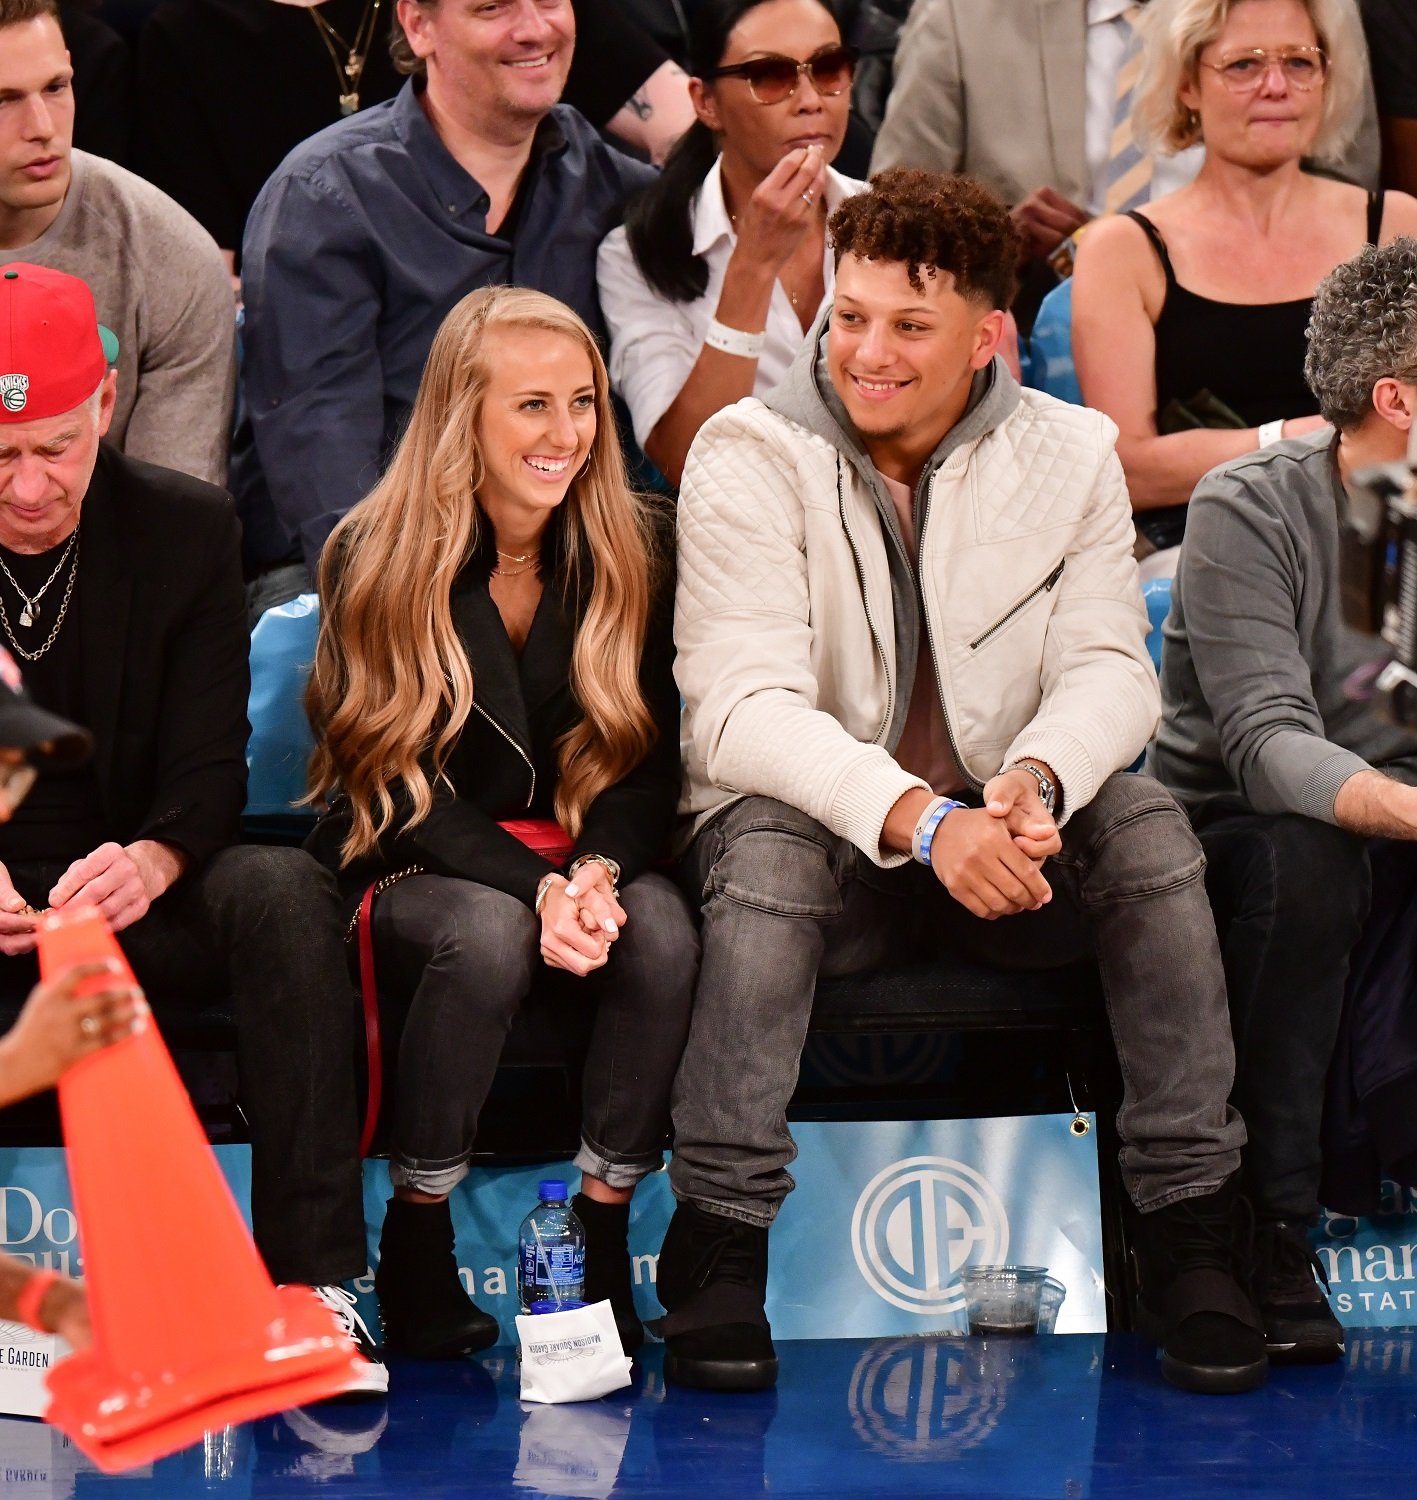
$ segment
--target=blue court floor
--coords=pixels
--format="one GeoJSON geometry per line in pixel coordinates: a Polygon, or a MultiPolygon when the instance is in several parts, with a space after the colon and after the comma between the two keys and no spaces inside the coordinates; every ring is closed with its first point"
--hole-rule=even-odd
{"type": "Polygon", "coordinates": [[[1417,1447],[1417,1333],[1351,1334],[1347,1359],[1339,1366],[1280,1371],[1256,1394],[1225,1398],[1189,1397],[1162,1384],[1151,1349],[1132,1336],[1056,1336],[1016,1342],[940,1338],[783,1344],[781,1383],[776,1393],[728,1398],[664,1387],[658,1349],[645,1355],[632,1389],[590,1405],[526,1408],[518,1402],[515,1360],[506,1349],[458,1366],[394,1364],[388,1404],[299,1412],[210,1435],[205,1443],[132,1476],[96,1474],[48,1427],[19,1419],[0,1420],[0,1494],[7,1500],[148,1500],[153,1497],[259,1500],[326,1497],[685,1497],[689,1500],[736,1500],[740,1497],[975,1497],[979,1500],[1075,1500],[1145,1495],[1177,1500],[1224,1496],[1401,1496],[1412,1493],[1417,1447]]]}

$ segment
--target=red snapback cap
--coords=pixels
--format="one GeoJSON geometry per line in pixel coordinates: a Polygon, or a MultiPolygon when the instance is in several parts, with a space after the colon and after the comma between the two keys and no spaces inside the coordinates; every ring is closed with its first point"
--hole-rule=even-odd
{"type": "Polygon", "coordinates": [[[58,416],[77,408],[96,391],[108,367],[117,360],[118,344],[114,335],[99,324],[90,287],[81,279],[54,269],[13,261],[0,269],[0,423],[32,422],[58,416]]]}

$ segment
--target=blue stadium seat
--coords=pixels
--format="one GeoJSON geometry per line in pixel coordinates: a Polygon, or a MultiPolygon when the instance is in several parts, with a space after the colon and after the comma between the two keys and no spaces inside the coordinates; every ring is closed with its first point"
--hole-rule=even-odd
{"type": "Polygon", "coordinates": [[[303,706],[303,689],[314,659],[319,620],[319,597],[312,592],[265,611],[251,635],[251,689],[248,707],[251,735],[247,751],[248,777],[248,803],[243,816],[249,828],[251,821],[277,820],[287,825],[312,823],[314,814],[295,806],[306,790],[306,765],[314,744],[303,706]]]}
{"type": "Polygon", "coordinates": [[[1146,581],[1141,588],[1151,626],[1147,641],[1147,646],[1155,667],[1160,670],[1162,644],[1162,628],[1170,609],[1172,582],[1171,578],[1159,578],[1146,581]]]}
{"type": "Polygon", "coordinates": [[[1072,353],[1071,330],[1071,279],[1065,279],[1044,298],[1034,323],[1029,343],[1029,368],[1025,383],[1072,404],[1083,404],[1072,353]]]}

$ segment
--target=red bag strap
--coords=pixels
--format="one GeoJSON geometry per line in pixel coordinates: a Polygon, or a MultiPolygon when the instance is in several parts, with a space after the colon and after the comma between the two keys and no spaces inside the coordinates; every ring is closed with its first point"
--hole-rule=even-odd
{"type": "MultiPolygon", "coordinates": [[[[368,1154],[377,1128],[382,1101],[382,1047],[372,928],[372,909],[375,896],[407,876],[422,873],[421,867],[415,866],[382,877],[369,885],[362,895],[353,924],[357,934],[360,986],[365,1035],[367,1068],[367,1094],[359,1149],[361,1160],[368,1154]]],[[[572,843],[554,819],[525,819],[502,822],[501,826],[533,851],[554,862],[561,862],[571,853],[572,843]]]]}
{"type": "Polygon", "coordinates": [[[368,1155],[378,1123],[382,1099],[382,1049],[377,988],[375,977],[372,925],[372,904],[381,883],[376,881],[367,886],[360,903],[357,920],[361,998],[365,1031],[367,1066],[367,1096],[359,1149],[360,1161],[368,1155]]]}

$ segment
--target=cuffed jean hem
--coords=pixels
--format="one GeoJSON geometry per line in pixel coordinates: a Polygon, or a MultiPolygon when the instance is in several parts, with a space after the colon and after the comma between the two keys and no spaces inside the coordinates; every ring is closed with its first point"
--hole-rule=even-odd
{"type": "Polygon", "coordinates": [[[447,1196],[470,1172],[470,1161],[466,1158],[452,1163],[422,1163],[391,1158],[389,1166],[390,1179],[394,1188],[404,1188],[434,1196],[447,1196]]]}
{"type": "MultiPolygon", "coordinates": [[[[1160,1210],[1187,1199],[1205,1196],[1217,1192],[1234,1173],[1226,1174],[1214,1183],[1194,1184],[1172,1190],[1146,1202],[1138,1202],[1134,1188],[1127,1189],[1134,1205],[1139,1213],[1146,1214],[1160,1210]]],[[[1237,1152],[1234,1171],[1239,1171],[1239,1160],[1237,1152]]]]}
{"type": "Polygon", "coordinates": [[[752,1227],[765,1229],[770,1228],[781,1206],[781,1201],[768,1203],[713,1200],[685,1194],[674,1189],[674,1194],[677,1201],[689,1204],[705,1212],[746,1224],[752,1227]]]}
{"type": "Polygon", "coordinates": [[[613,1157],[583,1137],[581,1147],[574,1160],[575,1167],[584,1174],[595,1178],[614,1189],[632,1189],[647,1176],[661,1169],[663,1165],[663,1151],[650,1156],[632,1159],[613,1157]]]}

